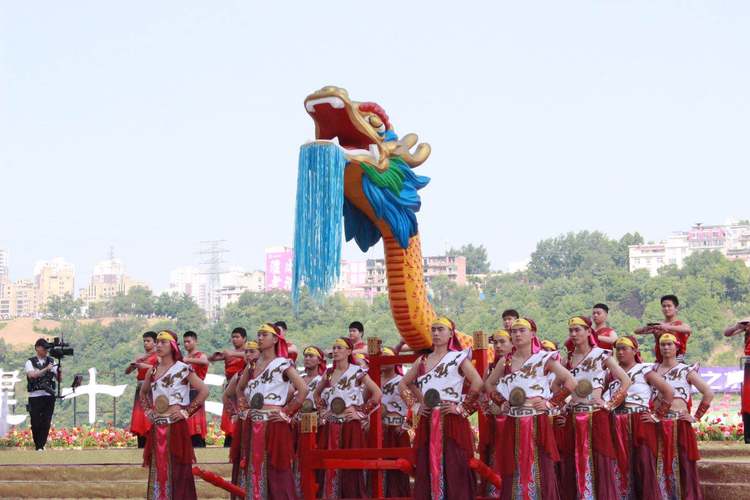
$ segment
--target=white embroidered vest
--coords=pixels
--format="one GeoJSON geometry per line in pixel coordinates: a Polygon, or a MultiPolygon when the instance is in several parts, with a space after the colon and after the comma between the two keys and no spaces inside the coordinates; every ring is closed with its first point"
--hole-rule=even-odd
{"type": "Polygon", "coordinates": [[[404,376],[396,374],[393,378],[382,384],[382,392],[383,394],[381,402],[383,409],[383,414],[394,413],[406,418],[408,409],[405,403],[401,397],[398,389],[398,385],[404,376]]]}
{"type": "Polygon", "coordinates": [[[343,373],[335,384],[329,385],[323,393],[325,394],[324,401],[325,399],[329,410],[331,402],[338,397],[342,398],[345,402],[347,407],[354,405],[358,406],[364,404],[363,388],[361,385],[362,378],[366,375],[366,371],[359,366],[354,364],[350,364],[347,370],[343,373]]]}
{"type": "Polygon", "coordinates": [[[270,362],[261,373],[254,378],[250,380],[245,390],[245,396],[249,402],[255,394],[262,394],[264,398],[264,405],[270,405],[280,406],[285,404],[287,400],[289,389],[289,382],[284,379],[284,373],[288,368],[293,367],[291,360],[281,357],[277,357],[270,362]]]}
{"type": "MultiPolygon", "coordinates": [[[[653,390],[646,380],[645,376],[654,369],[652,364],[646,363],[637,363],[627,371],[627,373],[631,381],[624,403],[634,405],[648,407],[651,399],[653,390]]],[[[603,397],[604,401],[610,401],[621,385],[619,380],[615,379],[609,385],[603,397]]]]}
{"type": "Polygon", "coordinates": [[[516,388],[520,388],[524,390],[527,398],[540,397],[547,399],[551,398],[551,391],[550,386],[551,380],[549,374],[545,372],[545,368],[549,360],[558,358],[558,353],[553,351],[539,351],[528,358],[519,369],[502,377],[497,385],[497,391],[508,401],[511,391],[516,388]]]}
{"type": "Polygon", "coordinates": [[[314,392],[318,385],[322,379],[322,375],[317,375],[311,379],[307,384],[309,390],[308,394],[306,398],[312,401],[314,401],[314,392]]]}
{"type": "Polygon", "coordinates": [[[157,379],[151,382],[152,401],[156,402],[157,397],[164,396],[168,399],[170,405],[178,405],[187,406],[190,402],[189,392],[190,388],[188,380],[188,376],[192,372],[192,368],[185,363],[177,361],[163,374],[157,379]]]}
{"type": "Polygon", "coordinates": [[[459,370],[461,364],[470,354],[470,350],[462,351],[449,351],[443,357],[431,370],[422,375],[418,376],[416,384],[420,389],[423,395],[430,389],[436,389],[439,393],[442,401],[447,401],[459,403],[461,400],[464,379],[459,370]]]}
{"type": "MultiPolygon", "coordinates": [[[[683,363],[679,363],[666,373],[663,376],[673,389],[673,397],[688,401],[690,396],[692,387],[687,378],[688,374],[696,369],[695,366],[690,366],[683,363]]],[[[653,369],[656,369],[659,365],[655,364],[653,369]]]]}
{"type": "Polygon", "coordinates": [[[598,347],[593,347],[589,353],[578,363],[578,365],[570,370],[577,383],[583,380],[588,380],[592,385],[593,389],[603,389],[607,370],[604,365],[606,359],[610,356],[610,352],[598,347]]]}

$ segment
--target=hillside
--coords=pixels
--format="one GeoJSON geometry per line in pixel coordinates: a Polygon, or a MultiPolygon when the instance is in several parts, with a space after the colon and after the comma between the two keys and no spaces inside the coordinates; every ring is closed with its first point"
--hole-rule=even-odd
{"type": "MultiPolygon", "coordinates": [[[[40,320],[31,318],[17,318],[0,322],[0,339],[2,339],[8,344],[15,347],[23,347],[31,345],[42,335],[43,330],[51,330],[61,327],[61,321],[45,319],[40,320]]],[[[107,327],[118,318],[110,317],[91,319],[78,320],[82,324],[89,324],[98,322],[107,327]]],[[[149,326],[165,320],[166,319],[165,318],[149,318],[147,321],[149,326]]]]}

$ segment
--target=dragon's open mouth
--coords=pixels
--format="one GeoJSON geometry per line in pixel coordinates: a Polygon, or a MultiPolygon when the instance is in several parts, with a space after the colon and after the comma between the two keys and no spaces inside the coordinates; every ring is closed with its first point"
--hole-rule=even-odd
{"type": "Polygon", "coordinates": [[[347,157],[367,157],[376,165],[379,161],[381,154],[378,140],[367,132],[368,125],[362,119],[343,89],[332,87],[326,87],[310,95],[305,101],[305,108],[316,123],[316,141],[330,141],[339,145],[345,150],[347,157]]]}

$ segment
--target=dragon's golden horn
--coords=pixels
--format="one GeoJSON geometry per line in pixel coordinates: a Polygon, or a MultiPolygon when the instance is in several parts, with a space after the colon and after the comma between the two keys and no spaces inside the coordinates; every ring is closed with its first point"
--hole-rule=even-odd
{"type": "Polygon", "coordinates": [[[406,149],[411,149],[418,141],[418,137],[417,135],[413,133],[409,133],[399,140],[398,142],[404,145],[406,149]]]}
{"type": "Polygon", "coordinates": [[[408,164],[412,168],[417,167],[426,161],[429,156],[431,152],[431,148],[429,144],[423,143],[418,145],[414,153],[411,153],[407,148],[401,156],[404,162],[408,164]]]}

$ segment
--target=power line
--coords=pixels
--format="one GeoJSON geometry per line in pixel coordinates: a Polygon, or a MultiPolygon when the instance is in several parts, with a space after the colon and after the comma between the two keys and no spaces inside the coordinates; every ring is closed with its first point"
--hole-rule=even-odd
{"type": "Polygon", "coordinates": [[[218,294],[221,284],[221,275],[225,273],[221,265],[225,263],[222,255],[229,251],[222,246],[227,240],[208,240],[200,242],[201,249],[196,253],[206,256],[200,263],[201,266],[205,266],[205,271],[199,273],[208,277],[207,309],[209,314],[209,319],[216,320],[218,317],[219,307],[218,294]]]}

